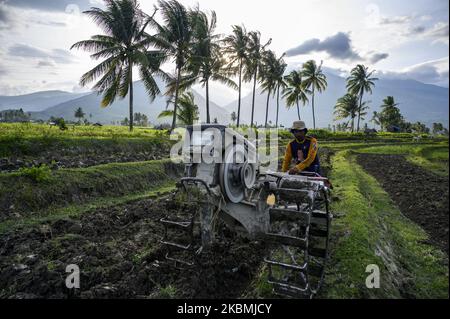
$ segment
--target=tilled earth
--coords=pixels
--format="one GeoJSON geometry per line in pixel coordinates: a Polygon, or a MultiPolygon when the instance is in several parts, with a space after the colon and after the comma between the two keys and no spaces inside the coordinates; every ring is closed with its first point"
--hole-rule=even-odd
{"type": "MultiPolygon", "coordinates": [[[[177,214],[175,205],[171,196],[159,199],[145,199],[113,207],[97,209],[85,212],[78,216],[67,217],[54,221],[34,226],[18,227],[0,235],[0,298],[165,298],[169,297],[186,298],[235,298],[241,296],[255,278],[269,249],[263,243],[244,239],[226,230],[222,230],[221,240],[209,250],[199,255],[195,267],[178,270],[166,262],[167,247],[159,243],[165,229],[158,220],[166,215],[177,214]],[[72,263],[80,267],[80,289],[75,290],[66,288],[66,267],[72,263]]],[[[322,160],[324,170],[328,172],[331,153],[324,148],[322,160]]]]}
{"type": "Polygon", "coordinates": [[[418,224],[429,234],[433,244],[438,246],[448,254],[449,248],[449,182],[447,178],[436,175],[407,161],[402,155],[358,154],[358,162],[368,173],[372,175],[381,183],[383,188],[387,191],[392,199],[399,207],[403,214],[418,224]]]}
{"type": "Polygon", "coordinates": [[[0,236],[0,298],[148,298],[171,297],[194,298],[228,298],[239,297],[254,276],[264,256],[266,247],[257,242],[250,242],[240,238],[230,238],[220,241],[211,251],[202,254],[200,265],[192,269],[177,270],[163,261],[167,250],[159,242],[164,229],[158,220],[167,213],[168,199],[156,200],[146,199],[106,209],[100,209],[82,214],[81,217],[65,218],[43,225],[13,230],[0,236]],[[70,264],[77,264],[80,270],[80,289],[70,290],[65,287],[66,267],[70,264]]]}

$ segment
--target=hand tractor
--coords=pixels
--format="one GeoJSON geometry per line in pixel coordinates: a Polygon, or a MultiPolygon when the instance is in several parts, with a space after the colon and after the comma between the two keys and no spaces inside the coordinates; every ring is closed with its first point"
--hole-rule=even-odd
{"type": "Polygon", "coordinates": [[[169,248],[165,259],[178,267],[195,266],[195,257],[214,243],[221,235],[218,225],[221,223],[234,233],[256,240],[264,241],[270,248],[264,259],[268,270],[268,280],[276,294],[293,298],[312,298],[317,294],[323,282],[325,265],[328,258],[330,227],[332,216],[329,210],[329,181],[315,173],[303,173],[295,175],[269,171],[263,172],[257,153],[256,143],[221,125],[204,124],[187,128],[183,150],[185,157],[185,176],[177,183],[178,211],[160,220],[164,226],[165,232],[161,242],[169,248]]]}

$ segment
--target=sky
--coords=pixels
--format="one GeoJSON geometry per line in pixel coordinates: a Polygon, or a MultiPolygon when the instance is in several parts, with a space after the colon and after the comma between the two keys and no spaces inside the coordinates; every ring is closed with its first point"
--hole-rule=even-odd
{"type": "MultiPolygon", "coordinates": [[[[285,58],[291,68],[296,68],[309,59],[321,60],[327,69],[345,75],[359,62],[376,71],[379,77],[417,80],[426,83],[449,87],[449,0],[239,0],[180,0],[188,7],[199,5],[202,10],[216,12],[218,20],[217,33],[230,34],[232,25],[244,25],[248,31],[260,30],[263,42],[273,39],[269,47],[279,55],[286,53],[285,58]]],[[[90,58],[88,53],[69,49],[74,42],[90,38],[93,34],[101,34],[101,30],[81,11],[93,6],[101,6],[102,0],[0,0],[0,95],[16,95],[45,90],[63,90],[73,92],[87,91],[91,87],[79,87],[79,77],[99,62],[90,58]]],[[[235,94],[229,89],[213,83],[212,88],[218,91],[216,103],[223,105],[231,101],[235,94]]],[[[156,1],[150,0],[140,0],[141,8],[151,15],[156,1]]],[[[167,71],[173,71],[173,65],[165,65],[167,71]]],[[[244,94],[250,91],[250,85],[245,85],[244,94]]]]}

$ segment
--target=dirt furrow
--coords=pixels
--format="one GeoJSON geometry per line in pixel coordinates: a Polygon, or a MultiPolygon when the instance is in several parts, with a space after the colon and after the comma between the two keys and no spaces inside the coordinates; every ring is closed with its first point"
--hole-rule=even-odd
{"type": "Polygon", "coordinates": [[[357,158],[360,165],[380,182],[382,186],[389,194],[392,199],[399,207],[402,213],[422,227],[430,236],[433,243],[448,253],[449,247],[449,182],[447,178],[436,175],[426,170],[407,161],[403,156],[397,155],[359,154],[357,158]]]}

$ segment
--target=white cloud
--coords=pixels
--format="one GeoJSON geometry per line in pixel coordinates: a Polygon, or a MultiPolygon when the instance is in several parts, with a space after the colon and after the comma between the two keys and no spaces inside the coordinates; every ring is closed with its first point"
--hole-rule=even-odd
{"type": "Polygon", "coordinates": [[[447,22],[439,22],[434,25],[428,30],[426,31],[425,35],[433,39],[437,39],[435,40],[438,41],[448,44],[449,42],[449,23],[447,22]]]}
{"type": "Polygon", "coordinates": [[[7,54],[12,57],[32,58],[45,59],[48,61],[55,63],[71,63],[75,61],[74,57],[69,51],[61,49],[57,49],[47,50],[35,47],[30,45],[24,44],[16,44],[8,48],[7,54]]]}
{"type": "Polygon", "coordinates": [[[448,87],[449,85],[449,57],[445,57],[445,58],[434,60],[424,62],[419,64],[413,65],[398,71],[383,71],[377,72],[382,76],[387,78],[404,79],[413,79],[425,83],[438,85],[448,87]]]}
{"type": "Polygon", "coordinates": [[[411,20],[414,18],[411,16],[395,16],[391,17],[380,17],[379,24],[403,24],[411,22],[411,20]]]}

